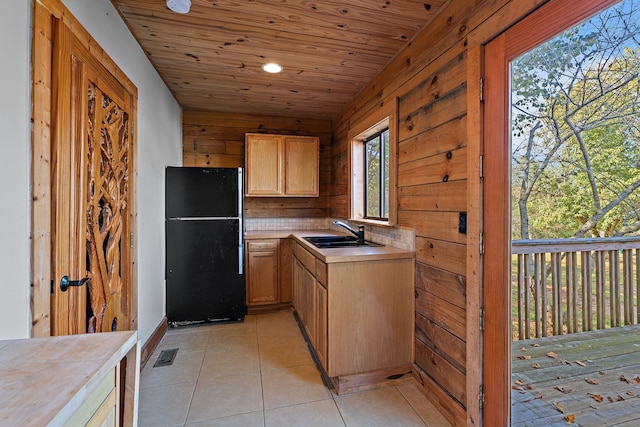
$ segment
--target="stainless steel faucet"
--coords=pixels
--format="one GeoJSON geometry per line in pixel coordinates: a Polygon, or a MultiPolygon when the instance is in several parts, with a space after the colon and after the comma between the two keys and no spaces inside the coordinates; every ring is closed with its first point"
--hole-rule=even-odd
{"type": "Polygon", "coordinates": [[[365,239],[364,236],[364,226],[362,225],[358,226],[358,231],[355,230],[351,227],[342,221],[334,220],[333,223],[334,224],[344,228],[355,235],[358,239],[359,242],[363,243],[365,239]]]}

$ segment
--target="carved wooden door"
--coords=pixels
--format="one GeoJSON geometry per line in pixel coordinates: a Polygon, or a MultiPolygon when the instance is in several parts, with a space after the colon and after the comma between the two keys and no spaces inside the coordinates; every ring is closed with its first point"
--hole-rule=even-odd
{"type": "Polygon", "coordinates": [[[133,293],[133,271],[131,263],[132,239],[131,197],[132,185],[132,115],[134,99],[127,91],[74,36],[68,27],[56,21],[53,55],[53,83],[52,204],[52,335],[127,330],[132,328],[131,309],[133,293]]]}

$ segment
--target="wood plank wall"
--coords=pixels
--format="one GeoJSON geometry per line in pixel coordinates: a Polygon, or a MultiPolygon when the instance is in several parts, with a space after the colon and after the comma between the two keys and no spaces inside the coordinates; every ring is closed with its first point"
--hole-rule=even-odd
{"type": "Polygon", "coordinates": [[[401,226],[413,228],[416,233],[415,375],[422,385],[422,390],[454,425],[482,425],[482,417],[479,400],[481,380],[482,351],[479,313],[481,305],[479,240],[482,212],[480,178],[467,175],[471,171],[478,173],[481,152],[482,130],[480,99],[481,46],[546,0],[508,0],[484,1],[452,0],[426,29],[404,50],[348,105],[334,122],[333,169],[333,193],[331,199],[331,216],[349,217],[348,171],[349,129],[376,109],[398,100],[398,221],[401,226]],[[465,211],[474,227],[465,234],[458,231],[458,217],[465,211]],[[468,57],[473,57],[475,62],[470,65],[468,57]]]}
{"type": "Polygon", "coordinates": [[[245,214],[247,218],[296,218],[327,217],[329,213],[331,182],[331,125],[329,121],[275,117],[241,114],[220,113],[208,111],[184,110],[183,115],[183,166],[219,167],[244,167],[244,133],[268,133],[316,136],[320,138],[320,197],[246,197],[245,202],[245,214]]]}

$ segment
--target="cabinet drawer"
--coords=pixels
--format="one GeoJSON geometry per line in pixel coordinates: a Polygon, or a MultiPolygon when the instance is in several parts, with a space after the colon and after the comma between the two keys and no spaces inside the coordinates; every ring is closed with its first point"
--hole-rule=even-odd
{"type": "Polygon", "coordinates": [[[97,427],[120,426],[117,419],[118,415],[117,411],[118,407],[116,388],[114,388],[84,427],[97,427]]]}
{"type": "Polygon", "coordinates": [[[315,276],[315,262],[316,260],[315,256],[305,249],[299,244],[296,243],[294,250],[294,254],[303,265],[315,276]]]}
{"type": "Polygon", "coordinates": [[[118,377],[119,375],[119,367],[115,367],[102,381],[87,397],[80,407],[65,424],[65,426],[74,427],[72,426],[86,425],[103,406],[111,408],[112,402],[109,397],[112,393],[114,397],[113,404],[115,406],[118,377]]]}
{"type": "Polygon", "coordinates": [[[278,239],[271,239],[267,240],[262,240],[250,241],[252,240],[247,241],[247,247],[248,251],[254,251],[273,250],[277,249],[279,241],[278,239]]]}
{"type": "Polygon", "coordinates": [[[323,285],[326,289],[327,281],[327,264],[322,261],[318,259],[316,259],[315,268],[315,273],[317,281],[323,285]]]}

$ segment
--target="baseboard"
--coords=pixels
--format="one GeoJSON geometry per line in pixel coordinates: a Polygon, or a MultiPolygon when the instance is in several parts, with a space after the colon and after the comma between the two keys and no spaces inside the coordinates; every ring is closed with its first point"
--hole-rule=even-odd
{"type": "Polygon", "coordinates": [[[168,322],[166,317],[164,317],[144,345],[141,350],[140,370],[142,370],[165,334],[168,328],[168,322]]]}
{"type": "Polygon", "coordinates": [[[278,303],[261,305],[247,306],[247,314],[251,314],[250,315],[274,312],[292,307],[292,305],[289,301],[285,303],[278,303]]]}
{"type": "Polygon", "coordinates": [[[409,365],[398,367],[388,368],[375,371],[357,374],[340,376],[331,378],[336,394],[341,395],[363,391],[391,385],[397,385],[410,379],[412,375],[412,367],[409,365]]]}
{"type": "Polygon", "coordinates": [[[408,365],[399,367],[387,368],[375,371],[361,373],[334,377],[330,377],[324,368],[318,357],[316,352],[297,312],[294,309],[293,313],[299,329],[307,344],[308,349],[326,387],[332,390],[338,395],[353,393],[401,383],[411,379],[412,375],[412,366],[408,365]]]}

